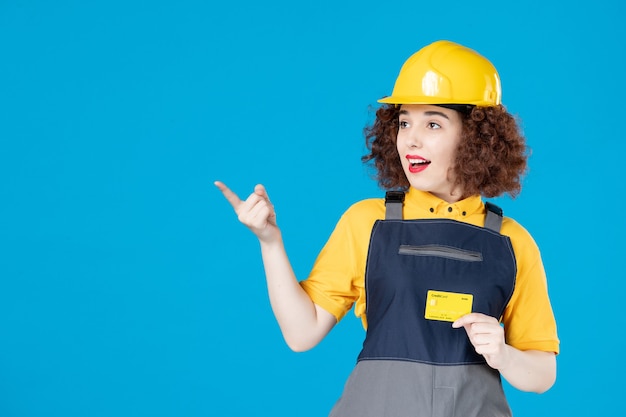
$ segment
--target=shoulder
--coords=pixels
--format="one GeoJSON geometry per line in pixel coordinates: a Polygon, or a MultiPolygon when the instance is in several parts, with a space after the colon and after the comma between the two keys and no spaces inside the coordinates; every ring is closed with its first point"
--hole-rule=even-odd
{"type": "Polygon", "coordinates": [[[384,219],[385,215],[385,206],[384,199],[380,198],[372,198],[370,199],[365,199],[352,204],[342,215],[337,225],[338,230],[339,229],[349,230],[349,233],[355,235],[359,235],[363,233],[369,234],[376,220],[384,219]]]}
{"type": "Polygon", "coordinates": [[[365,220],[371,218],[376,219],[380,219],[384,218],[385,212],[385,204],[383,198],[371,198],[359,201],[353,204],[344,212],[343,216],[346,217],[365,220]]]}
{"type": "Polygon", "coordinates": [[[535,241],[531,235],[522,225],[512,218],[504,216],[501,231],[502,234],[508,236],[512,239],[523,241],[526,243],[531,243],[535,246],[535,241]]]}
{"type": "Polygon", "coordinates": [[[502,234],[510,238],[512,246],[517,258],[523,257],[527,261],[535,260],[540,257],[538,245],[530,233],[519,223],[515,220],[509,217],[504,217],[501,230],[502,234]]]}

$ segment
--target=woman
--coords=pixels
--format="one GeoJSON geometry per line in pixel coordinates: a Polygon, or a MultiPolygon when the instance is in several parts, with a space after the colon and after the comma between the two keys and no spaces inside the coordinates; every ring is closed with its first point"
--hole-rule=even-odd
{"type": "Polygon", "coordinates": [[[556,355],[560,347],[538,246],[523,227],[480,198],[509,194],[514,196],[521,190],[520,179],[526,168],[526,147],[515,120],[501,104],[500,79],[491,62],[471,49],[446,41],[439,41],[422,48],[404,63],[391,96],[382,99],[373,124],[364,131],[370,153],[362,159],[375,165],[380,186],[388,190],[386,198],[359,201],[344,213],[306,280],[298,283],[287,258],[274,210],[264,187],[259,184],[244,202],[222,183],[215,183],[235,209],[240,221],[250,228],[260,241],[271,305],[288,346],[299,352],[314,347],[353,306],[368,332],[356,366],[330,416],[511,416],[501,385],[500,376],[522,391],[545,392],[556,379],[556,355]]]}

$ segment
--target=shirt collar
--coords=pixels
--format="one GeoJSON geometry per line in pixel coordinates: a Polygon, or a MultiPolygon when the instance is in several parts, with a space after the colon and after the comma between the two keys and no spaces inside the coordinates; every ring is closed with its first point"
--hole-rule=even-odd
{"type": "Polygon", "coordinates": [[[410,187],[405,196],[405,209],[407,213],[410,213],[410,217],[464,217],[469,216],[477,212],[483,212],[483,204],[480,195],[474,195],[454,203],[449,203],[430,193],[410,187]]]}

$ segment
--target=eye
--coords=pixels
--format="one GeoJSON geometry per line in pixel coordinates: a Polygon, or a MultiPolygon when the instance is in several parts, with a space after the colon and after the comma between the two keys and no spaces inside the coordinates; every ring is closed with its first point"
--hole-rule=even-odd
{"type": "Polygon", "coordinates": [[[439,129],[442,127],[437,123],[433,122],[429,122],[428,124],[428,128],[431,129],[439,129]]]}
{"type": "Polygon", "coordinates": [[[404,129],[408,127],[409,126],[408,122],[402,120],[400,121],[399,122],[399,127],[400,129],[404,129]]]}

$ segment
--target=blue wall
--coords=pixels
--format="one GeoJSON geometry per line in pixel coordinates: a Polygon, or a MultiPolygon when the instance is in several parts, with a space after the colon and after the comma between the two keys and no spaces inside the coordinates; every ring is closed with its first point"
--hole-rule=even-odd
{"type": "Polygon", "coordinates": [[[617,266],[624,252],[623,178],[625,70],[624,2],[601,0],[575,6],[530,0],[511,7],[509,2],[407,2],[385,6],[383,1],[236,2],[168,1],[1,1],[0,12],[0,416],[306,416],[325,416],[341,391],[364,336],[358,320],[350,313],[315,350],[297,355],[286,348],[270,311],[256,239],[240,224],[212,182],[220,178],[243,196],[259,181],[268,186],[296,273],[303,279],[342,211],[357,200],[382,194],[358,159],[364,152],[361,130],[371,116],[367,108],[389,93],[402,62],[421,46],[441,38],[460,42],[487,55],[501,72],[506,108],[520,116],[533,153],[523,193],[515,200],[503,199],[498,202],[533,234],[542,250],[562,342],[557,385],[545,395],[526,394],[506,387],[516,416],[620,414],[622,390],[608,375],[623,375],[626,367],[609,356],[624,349],[619,322],[623,316],[624,272],[617,266]]]}

